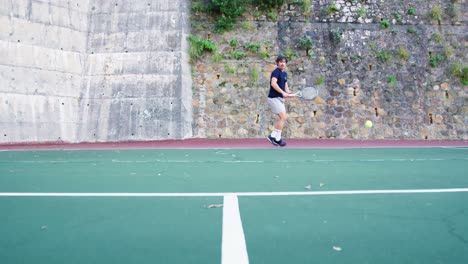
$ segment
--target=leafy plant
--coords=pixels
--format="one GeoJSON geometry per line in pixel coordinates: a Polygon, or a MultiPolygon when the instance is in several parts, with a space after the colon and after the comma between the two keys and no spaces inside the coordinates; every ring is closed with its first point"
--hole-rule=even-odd
{"type": "Polygon", "coordinates": [[[302,9],[304,17],[305,16],[309,16],[311,14],[312,10],[312,0],[303,0],[303,4],[302,9]]]}
{"type": "Polygon", "coordinates": [[[450,17],[455,18],[457,15],[457,11],[455,5],[453,3],[449,3],[448,8],[448,13],[450,17]]]}
{"type": "Polygon", "coordinates": [[[331,14],[339,11],[338,7],[335,4],[333,0],[330,4],[330,5],[323,9],[323,12],[328,15],[330,15],[331,14]]]}
{"type": "Polygon", "coordinates": [[[446,46],[444,50],[445,52],[445,56],[448,58],[452,56],[453,52],[453,47],[449,46],[447,46],[447,48],[446,46]]]}
{"type": "Polygon", "coordinates": [[[431,54],[429,60],[429,62],[432,67],[436,67],[438,63],[444,60],[444,58],[441,54],[437,54],[435,55],[431,54]]]}
{"type": "Polygon", "coordinates": [[[458,63],[453,64],[450,69],[450,71],[451,75],[457,77],[461,77],[463,73],[463,68],[461,63],[460,62],[456,62],[458,63]]]}
{"type": "Polygon", "coordinates": [[[244,52],[237,50],[232,53],[232,57],[237,60],[239,60],[245,57],[246,56],[244,52]]]}
{"type": "Polygon", "coordinates": [[[193,1],[191,5],[191,10],[194,12],[204,12],[205,10],[205,6],[201,1],[197,0],[198,1],[193,1]]]}
{"type": "Polygon", "coordinates": [[[259,57],[263,59],[268,58],[270,58],[270,55],[266,49],[262,47],[259,52],[258,55],[259,57]]]}
{"type": "Polygon", "coordinates": [[[212,61],[216,63],[217,62],[221,61],[223,58],[223,54],[219,53],[215,53],[217,54],[213,54],[212,59],[212,61]]]}
{"type": "Polygon", "coordinates": [[[401,15],[399,13],[395,11],[396,12],[392,12],[393,15],[398,22],[401,22],[402,20],[401,15]]]}
{"type": "Polygon", "coordinates": [[[362,7],[358,9],[358,16],[361,17],[365,16],[367,13],[368,12],[367,9],[366,9],[362,7]]]}
{"type": "Polygon", "coordinates": [[[309,55],[309,52],[312,48],[313,47],[313,43],[311,38],[306,36],[307,37],[301,38],[299,40],[299,48],[306,50],[306,54],[309,55]]]}
{"type": "Polygon", "coordinates": [[[248,43],[244,46],[244,48],[246,51],[250,51],[256,54],[256,52],[257,54],[260,48],[260,44],[250,42],[248,43]]]}
{"type": "Polygon", "coordinates": [[[292,48],[288,47],[287,47],[284,53],[284,55],[288,58],[292,60],[296,58],[297,58],[297,54],[292,48]]]}
{"type": "Polygon", "coordinates": [[[408,53],[408,51],[403,47],[399,47],[398,51],[398,55],[400,58],[401,59],[405,61],[407,61],[409,56],[408,53]]]}
{"type": "Polygon", "coordinates": [[[460,78],[460,80],[463,84],[464,85],[468,85],[468,67],[463,67],[461,63],[457,62],[451,66],[450,71],[451,75],[456,77],[460,78]]]}
{"type": "Polygon", "coordinates": [[[416,15],[416,12],[414,7],[410,7],[412,8],[409,8],[408,13],[410,15],[416,15]]]}
{"type": "Polygon", "coordinates": [[[250,76],[251,80],[253,83],[257,83],[259,76],[258,68],[254,66],[251,66],[250,69],[250,76]]]}
{"type": "Polygon", "coordinates": [[[390,24],[391,23],[387,20],[382,20],[380,24],[382,29],[388,28],[390,24]]]}
{"type": "Polygon", "coordinates": [[[236,47],[238,43],[238,42],[237,38],[235,38],[230,41],[230,46],[232,47],[236,47]]]}
{"type": "Polygon", "coordinates": [[[252,0],[252,4],[258,7],[258,9],[265,11],[270,11],[268,10],[276,9],[282,6],[286,1],[284,0],[252,0]]]}
{"type": "Polygon", "coordinates": [[[326,58],[323,56],[322,55],[319,59],[319,63],[322,65],[325,65],[326,63],[326,58]]]}
{"type": "Polygon", "coordinates": [[[394,87],[397,83],[397,78],[395,76],[391,75],[387,77],[387,82],[393,86],[394,87]]]}
{"type": "Polygon", "coordinates": [[[335,45],[340,43],[342,39],[342,33],[340,28],[338,28],[330,30],[330,40],[331,40],[334,45],[335,43],[335,45]]]}
{"type": "Polygon", "coordinates": [[[188,39],[190,43],[190,56],[192,60],[192,61],[197,60],[202,56],[203,52],[207,51],[210,52],[214,52],[218,49],[217,47],[211,40],[207,39],[203,39],[200,37],[194,35],[190,35],[189,34],[188,39]]]}
{"type": "Polygon", "coordinates": [[[247,1],[245,0],[210,0],[207,7],[208,11],[217,16],[217,19],[215,25],[215,31],[222,33],[233,29],[234,25],[237,21],[237,18],[243,14],[246,9],[247,1]]]}
{"type": "Polygon", "coordinates": [[[252,21],[244,21],[242,24],[242,28],[247,31],[254,31],[255,29],[255,27],[252,21]]]}
{"type": "Polygon", "coordinates": [[[433,35],[432,33],[431,40],[432,38],[435,42],[440,43],[442,40],[442,36],[440,34],[434,33],[433,35]]]}
{"type": "Polygon", "coordinates": [[[321,76],[317,78],[315,82],[315,85],[319,86],[324,84],[325,82],[325,77],[323,76],[321,76]]]}
{"type": "Polygon", "coordinates": [[[225,69],[226,73],[231,74],[235,73],[235,70],[233,66],[229,64],[225,64],[225,69]]]}
{"type": "Polygon", "coordinates": [[[435,6],[430,10],[429,15],[432,19],[440,21],[442,17],[442,8],[439,6],[435,6]]]}
{"type": "Polygon", "coordinates": [[[390,61],[392,57],[390,53],[384,50],[377,53],[377,58],[383,62],[388,62],[390,61]]]}
{"type": "Polygon", "coordinates": [[[462,70],[461,82],[464,84],[462,85],[468,85],[468,67],[464,67],[462,70]]]}
{"type": "Polygon", "coordinates": [[[277,20],[277,16],[274,12],[270,12],[267,14],[267,18],[271,20],[275,21],[277,20]]]}
{"type": "Polygon", "coordinates": [[[396,86],[397,82],[397,80],[395,76],[391,75],[387,77],[387,81],[392,87],[396,86]]]}

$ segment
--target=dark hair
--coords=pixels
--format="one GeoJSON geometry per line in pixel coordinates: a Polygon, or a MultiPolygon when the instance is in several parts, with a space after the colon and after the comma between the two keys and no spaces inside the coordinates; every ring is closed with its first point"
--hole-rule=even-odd
{"type": "Polygon", "coordinates": [[[276,62],[277,63],[283,60],[286,60],[284,61],[288,62],[288,60],[286,56],[283,56],[281,55],[277,57],[276,62]]]}

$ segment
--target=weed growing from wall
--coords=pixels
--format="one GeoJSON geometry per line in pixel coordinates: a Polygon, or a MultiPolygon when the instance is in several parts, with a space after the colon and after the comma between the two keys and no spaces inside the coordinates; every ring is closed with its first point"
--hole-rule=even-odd
{"type": "Polygon", "coordinates": [[[247,51],[249,51],[253,53],[253,54],[257,54],[260,48],[260,44],[255,43],[251,42],[250,42],[246,44],[245,43],[244,49],[247,51]]]}
{"type": "Polygon", "coordinates": [[[434,20],[440,21],[442,17],[442,8],[439,6],[433,6],[429,13],[429,17],[434,20]]]}
{"type": "Polygon", "coordinates": [[[395,87],[397,84],[397,80],[395,76],[391,75],[387,77],[387,83],[389,83],[391,87],[395,87]]]}
{"type": "Polygon", "coordinates": [[[210,40],[208,39],[204,39],[198,36],[192,35],[188,35],[188,39],[190,43],[190,55],[191,61],[192,63],[200,58],[205,51],[210,52],[214,52],[218,49],[216,45],[210,40]]]}
{"type": "Polygon", "coordinates": [[[228,74],[234,74],[235,72],[235,70],[233,66],[229,64],[225,64],[225,72],[228,74]]]}
{"type": "Polygon", "coordinates": [[[296,59],[298,57],[297,52],[292,49],[293,48],[287,47],[285,51],[284,50],[284,55],[288,58],[292,60],[296,59]]]}
{"type": "Polygon", "coordinates": [[[325,77],[323,76],[321,76],[317,78],[315,82],[315,85],[319,86],[324,84],[325,82],[325,77]]]}
{"type": "Polygon", "coordinates": [[[239,17],[243,14],[247,7],[247,0],[210,0],[207,6],[208,12],[212,14],[216,17],[215,30],[220,33],[224,33],[225,31],[229,31],[233,29],[234,25],[237,21],[238,17],[239,17]]]}
{"type": "Polygon", "coordinates": [[[367,14],[368,10],[365,8],[362,7],[358,9],[358,15],[359,17],[363,17],[367,14]]]}
{"type": "Polygon", "coordinates": [[[444,57],[440,54],[430,54],[429,62],[431,67],[437,67],[438,63],[443,61],[444,59],[444,57]]]}
{"type": "Polygon", "coordinates": [[[386,63],[390,61],[392,57],[391,53],[387,51],[383,50],[381,51],[379,51],[376,56],[381,62],[385,62],[386,63]]]}
{"type": "Polygon", "coordinates": [[[301,49],[306,50],[307,57],[308,56],[310,56],[310,53],[309,53],[313,47],[313,43],[311,38],[307,36],[304,37],[299,39],[298,40],[298,47],[301,49]]]}
{"type": "Polygon", "coordinates": [[[457,16],[457,11],[455,5],[453,3],[449,3],[448,10],[447,9],[448,15],[452,18],[456,18],[457,16]]]}
{"type": "Polygon", "coordinates": [[[382,20],[380,24],[382,29],[385,29],[389,27],[390,23],[388,20],[382,20]]]}
{"type": "Polygon", "coordinates": [[[338,7],[335,5],[334,1],[332,1],[329,6],[325,7],[322,11],[324,14],[329,15],[331,14],[339,11],[338,7]]]}
{"type": "Polygon", "coordinates": [[[253,84],[256,84],[258,82],[259,76],[259,72],[257,67],[253,66],[251,66],[250,69],[250,79],[253,84]]]}
{"type": "Polygon", "coordinates": [[[465,85],[468,85],[468,67],[464,67],[462,70],[461,82],[465,85]]]}
{"type": "Polygon", "coordinates": [[[312,0],[303,0],[303,5],[302,7],[303,15],[307,17],[308,16],[312,13],[313,9],[312,4],[312,0]]]}
{"type": "Polygon", "coordinates": [[[401,60],[406,61],[408,60],[409,56],[408,51],[403,47],[399,47],[398,51],[398,55],[401,60]]]}
{"type": "Polygon", "coordinates": [[[277,9],[287,1],[283,0],[252,0],[252,4],[257,7],[261,10],[266,11],[270,11],[276,9],[277,9]]]}
{"type": "Polygon", "coordinates": [[[459,78],[463,85],[468,85],[468,67],[463,67],[461,63],[460,62],[456,62],[458,63],[453,64],[450,69],[450,74],[455,77],[459,78]]]}
{"type": "Polygon", "coordinates": [[[336,45],[340,43],[342,40],[342,33],[340,28],[338,28],[330,30],[330,32],[329,36],[332,43],[332,44],[336,45]]]}

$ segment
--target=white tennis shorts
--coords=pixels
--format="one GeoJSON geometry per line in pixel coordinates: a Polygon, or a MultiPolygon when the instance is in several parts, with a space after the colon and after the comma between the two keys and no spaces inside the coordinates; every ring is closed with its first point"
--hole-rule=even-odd
{"type": "Polygon", "coordinates": [[[276,98],[268,98],[268,102],[272,110],[275,114],[278,114],[282,112],[286,112],[284,101],[285,102],[284,98],[278,97],[274,97],[276,98]]]}

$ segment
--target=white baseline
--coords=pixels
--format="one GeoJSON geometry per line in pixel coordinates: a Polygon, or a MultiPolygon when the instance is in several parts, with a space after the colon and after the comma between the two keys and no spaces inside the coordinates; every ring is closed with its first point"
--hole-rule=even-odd
{"type": "Polygon", "coordinates": [[[99,193],[76,192],[72,193],[42,192],[0,192],[0,197],[214,197],[212,196],[223,197],[227,195],[246,196],[303,196],[326,195],[350,195],[373,194],[401,194],[436,193],[453,193],[468,192],[468,188],[448,188],[446,189],[417,189],[373,190],[354,190],[332,191],[314,191],[292,192],[229,192],[185,193],[128,193],[124,192],[118,193],[105,192],[99,193]]]}

